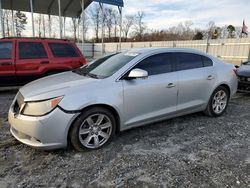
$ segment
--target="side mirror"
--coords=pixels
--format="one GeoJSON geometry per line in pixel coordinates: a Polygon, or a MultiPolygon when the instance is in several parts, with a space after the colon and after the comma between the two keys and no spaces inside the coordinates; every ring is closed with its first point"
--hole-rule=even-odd
{"type": "Polygon", "coordinates": [[[143,78],[147,78],[148,76],[148,72],[144,70],[136,68],[136,69],[131,70],[127,78],[130,79],[143,78]]]}

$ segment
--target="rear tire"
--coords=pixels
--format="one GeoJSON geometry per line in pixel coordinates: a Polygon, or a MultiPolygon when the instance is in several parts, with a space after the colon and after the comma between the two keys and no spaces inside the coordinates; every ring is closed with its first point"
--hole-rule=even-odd
{"type": "Polygon", "coordinates": [[[69,138],[71,143],[76,150],[80,151],[89,150],[93,150],[98,149],[108,144],[112,139],[114,137],[116,125],[115,117],[114,116],[111,112],[104,108],[99,107],[95,107],[89,109],[80,115],[74,123],[73,123],[69,133],[69,138]]]}
{"type": "Polygon", "coordinates": [[[224,114],[226,111],[228,105],[229,99],[229,92],[225,87],[221,86],[217,87],[219,88],[216,88],[210,98],[209,102],[205,111],[203,112],[207,115],[213,117],[218,117],[224,114]]]}

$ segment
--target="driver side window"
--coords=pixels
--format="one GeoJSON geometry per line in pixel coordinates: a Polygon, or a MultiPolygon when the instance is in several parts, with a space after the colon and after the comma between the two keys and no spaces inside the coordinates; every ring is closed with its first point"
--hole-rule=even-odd
{"type": "Polygon", "coordinates": [[[148,75],[154,75],[168,73],[173,71],[173,65],[172,67],[173,59],[172,54],[168,53],[163,53],[159,54],[153,55],[143,60],[134,67],[133,69],[137,68],[142,69],[148,72],[148,75]]]}

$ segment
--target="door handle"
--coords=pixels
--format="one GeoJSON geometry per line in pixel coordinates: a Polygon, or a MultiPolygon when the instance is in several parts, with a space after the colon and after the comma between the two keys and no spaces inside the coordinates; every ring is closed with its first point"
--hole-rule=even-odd
{"type": "Polygon", "coordinates": [[[171,83],[170,83],[165,87],[168,88],[172,88],[176,86],[175,84],[171,83]]]}
{"type": "Polygon", "coordinates": [[[207,80],[211,80],[215,78],[211,75],[210,74],[207,78],[207,80]]]}
{"type": "Polygon", "coordinates": [[[40,64],[49,64],[49,61],[41,61],[40,64]]]}
{"type": "Polygon", "coordinates": [[[12,62],[4,62],[0,63],[0,65],[5,66],[12,65],[12,62]]]}

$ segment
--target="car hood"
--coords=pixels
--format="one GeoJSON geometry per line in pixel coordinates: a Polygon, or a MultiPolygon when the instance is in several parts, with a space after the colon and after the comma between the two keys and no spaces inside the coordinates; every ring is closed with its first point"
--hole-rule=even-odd
{"type": "Polygon", "coordinates": [[[242,65],[241,67],[237,69],[237,75],[240,76],[250,77],[250,65],[242,65]]]}
{"type": "Polygon", "coordinates": [[[34,81],[24,86],[19,90],[20,92],[24,97],[25,101],[30,101],[41,100],[60,96],[64,95],[68,92],[69,88],[81,85],[81,87],[89,83],[95,82],[98,80],[96,79],[95,79],[76,74],[71,71],[63,73],[62,73],[42,78],[34,81]]]}

